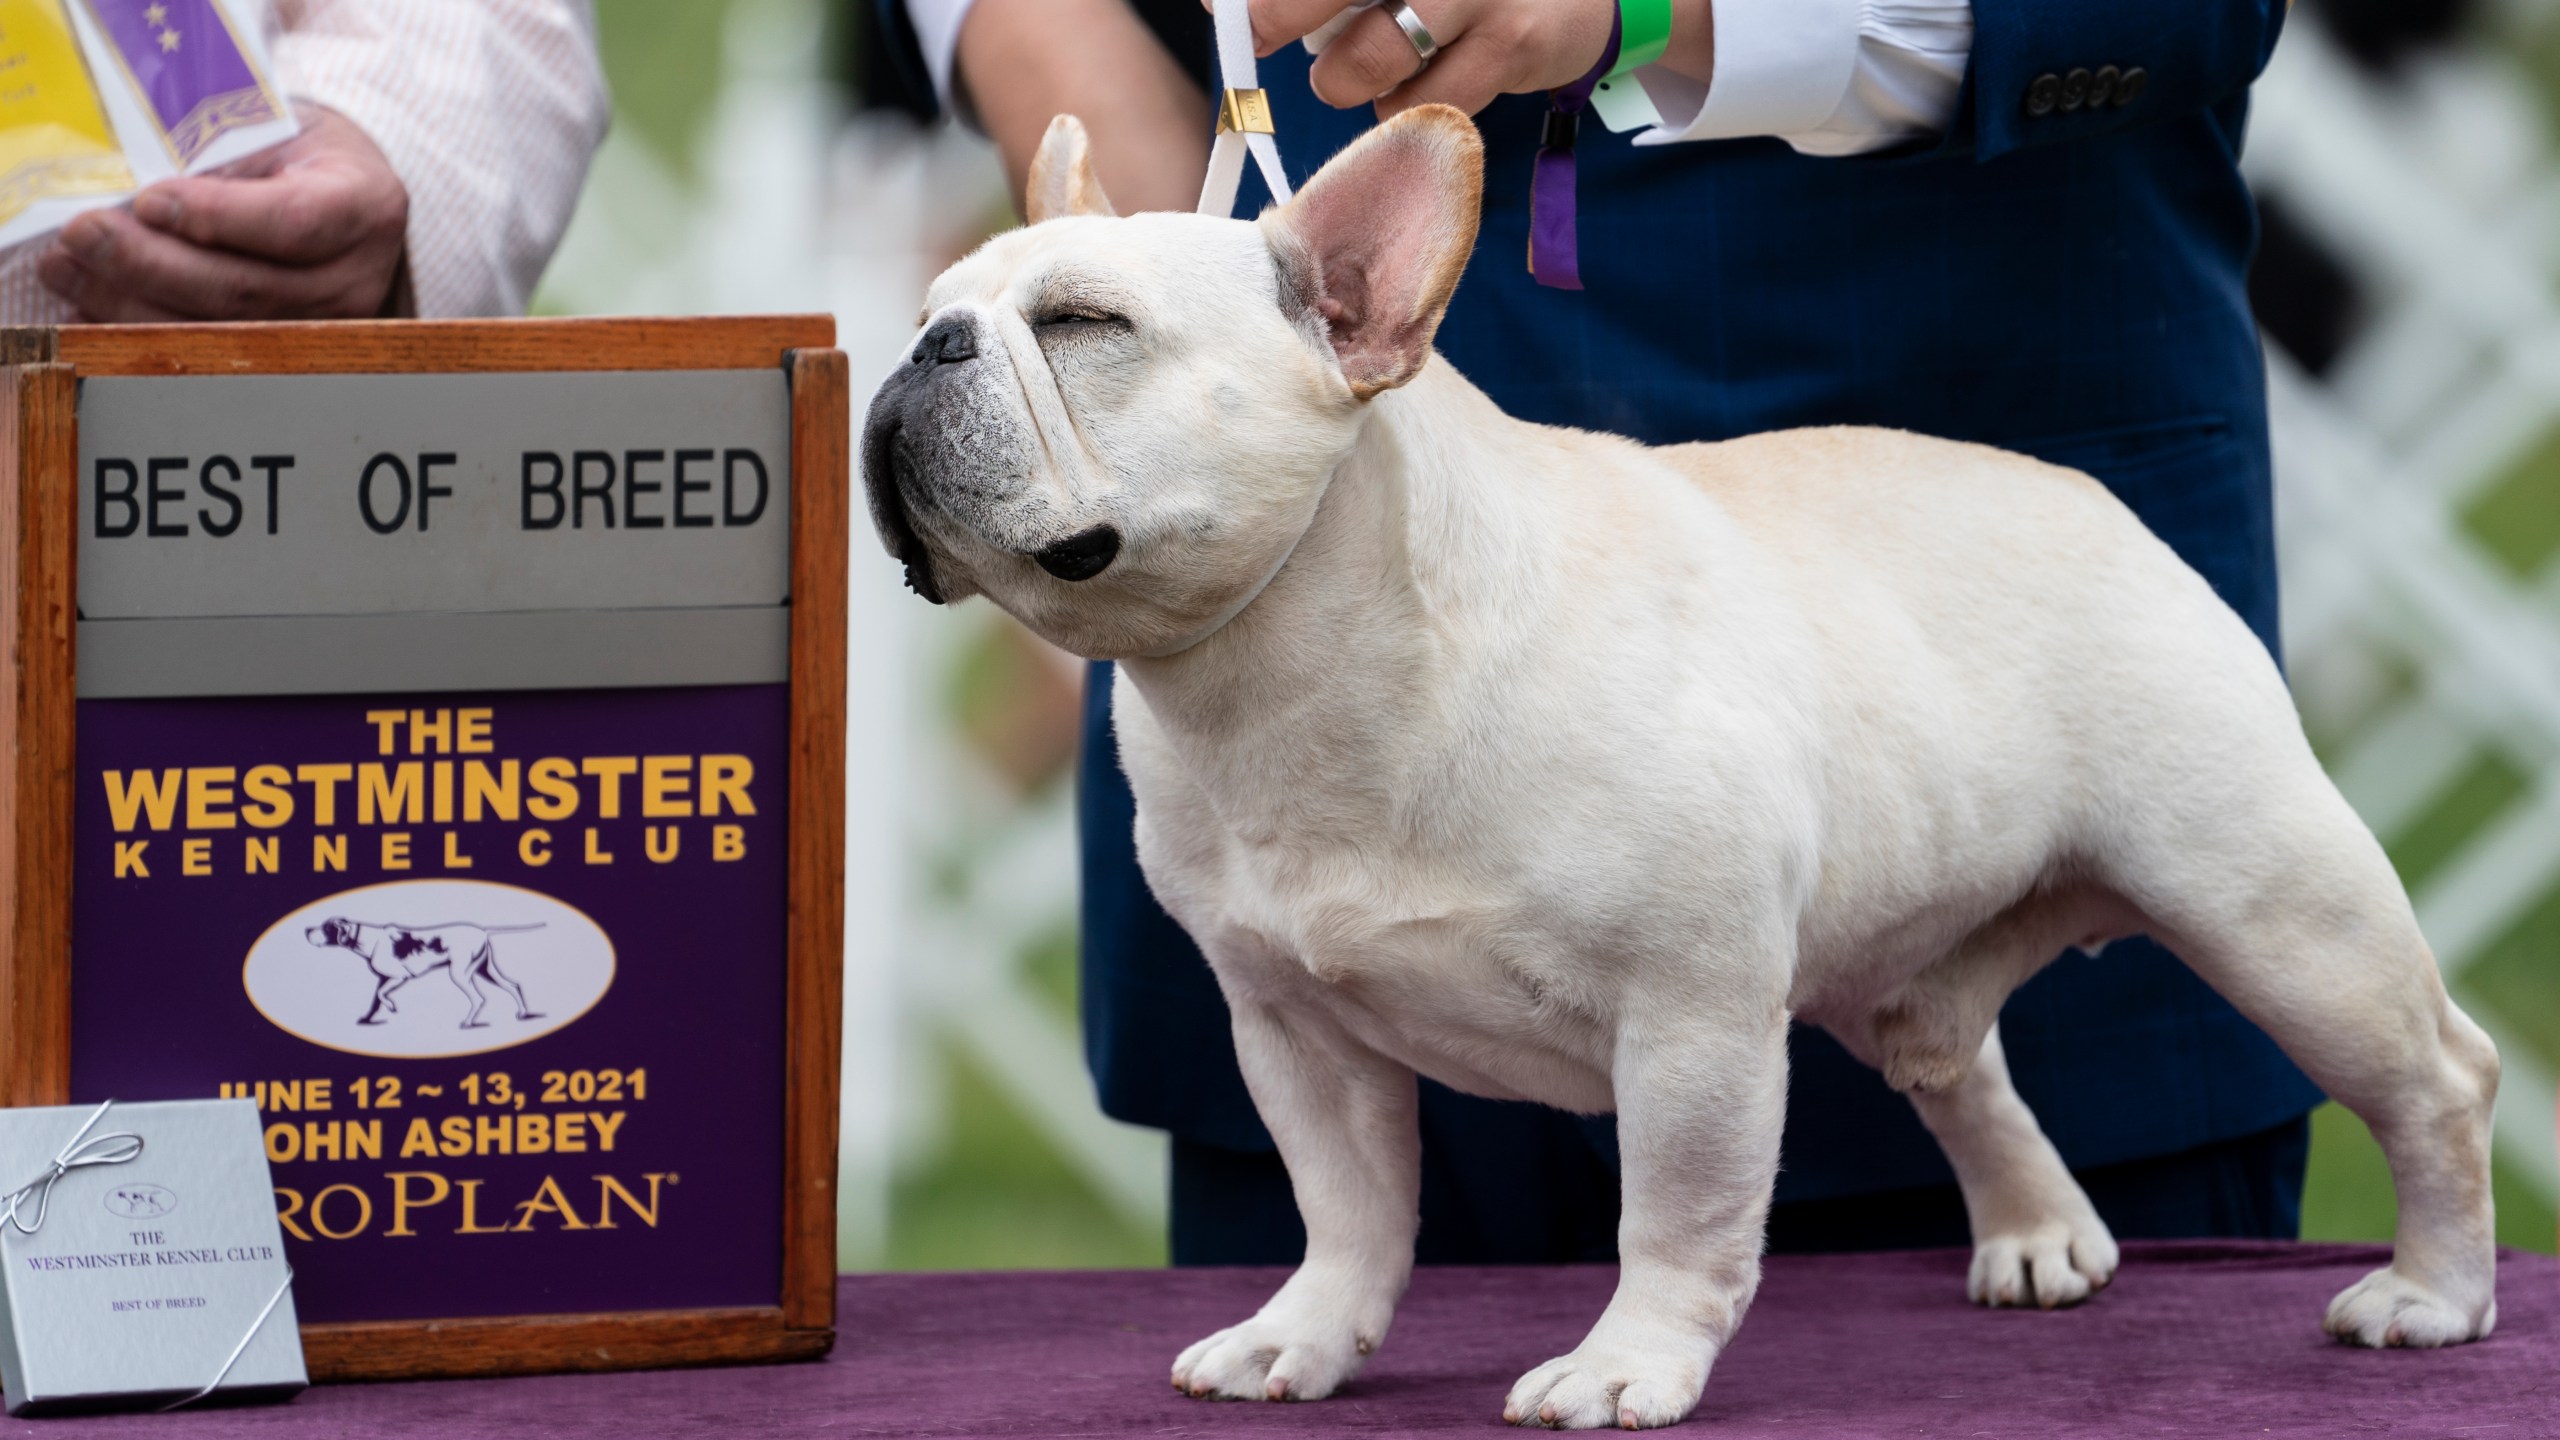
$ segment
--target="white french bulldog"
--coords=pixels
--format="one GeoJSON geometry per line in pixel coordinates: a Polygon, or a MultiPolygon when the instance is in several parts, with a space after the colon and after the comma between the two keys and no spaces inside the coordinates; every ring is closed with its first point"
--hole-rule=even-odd
{"type": "Polygon", "coordinates": [[[2144,931],[2165,941],[2373,1129],[2400,1196],[2396,1256],[2329,1305],[2325,1329],[2358,1345],[2438,1346],[2484,1336],[2495,1320],[2488,1133],[2498,1056],[2447,995],[2390,863],[2316,764],[2271,657],[2204,581],[2087,476],[1984,447],[1848,427],[1661,449],[1509,419],[1429,348],[1478,226],[1482,145],[1459,111],[1425,106],[1376,127],[1258,223],[1169,213],[1113,218],[1072,118],[1054,123],[1029,178],[1031,227],[995,238],[932,285],[920,340],[871,405],[862,461],[875,523],[927,599],[984,594],[1062,648],[1122,664],[1114,711],[1149,884],[1207,954],[1230,1006],[1243,1073],[1290,1172],[1309,1241],[1304,1264],[1256,1315],[1183,1351],[1172,1379],[1194,1396],[1315,1400],[1345,1383],[1382,1342],[1411,1269],[1419,1181],[1415,1078],[1619,1118],[1624,1192],[1618,1291],[1583,1343],[1514,1386],[1505,1418],[1565,1427],[1670,1425],[1689,1413],[1753,1296],[1780,1141],[1789,1018],[1822,1025],[1908,1094],[1960,1177],[1977,1246],[1967,1292],[1987,1305],[2071,1305],[2111,1280],[2118,1247],[2009,1081],[1994,1020],[2005,997],[2061,950],[2144,931]]]}

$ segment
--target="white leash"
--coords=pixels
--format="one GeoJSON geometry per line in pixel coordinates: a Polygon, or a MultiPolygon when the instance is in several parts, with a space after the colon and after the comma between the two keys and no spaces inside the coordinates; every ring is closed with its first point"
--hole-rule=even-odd
{"type": "Polygon", "coordinates": [[[1292,192],[1280,162],[1267,94],[1260,86],[1247,0],[1213,0],[1216,40],[1223,85],[1216,132],[1198,213],[1232,217],[1247,152],[1253,157],[1276,204],[1288,202],[1292,192]]]}

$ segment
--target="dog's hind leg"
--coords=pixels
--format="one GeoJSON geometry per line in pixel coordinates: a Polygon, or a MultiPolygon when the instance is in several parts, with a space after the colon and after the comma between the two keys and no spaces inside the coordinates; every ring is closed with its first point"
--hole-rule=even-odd
{"type": "Polygon", "coordinates": [[[486,1002],[485,994],[476,982],[477,963],[448,963],[444,966],[449,979],[464,996],[469,1008],[459,1029],[484,1028],[486,1023],[481,1018],[486,1002]]]}
{"type": "Polygon", "coordinates": [[[2037,886],[1885,998],[1870,1015],[1827,1025],[1851,1052],[1883,1072],[1889,1083],[1906,1094],[1947,1155],[1965,1198],[1975,1249],[1966,1292],[1977,1304],[2056,1307],[2082,1301],[2111,1280],[2119,1257],[2113,1237],[2011,1083],[1995,1022],[2006,997],[2071,944],[2089,948],[2140,926],[2123,902],[2070,877],[2037,886]]]}
{"type": "Polygon", "coordinates": [[[492,944],[484,943],[473,962],[476,969],[503,988],[514,999],[517,1019],[521,1021],[543,1018],[540,1013],[532,1011],[522,987],[499,968],[492,944]]]}
{"type": "Polygon", "coordinates": [[[2388,1159],[2399,1201],[2393,1260],[2333,1300],[2323,1324],[2338,1339],[2369,1346],[2435,1346],[2480,1338],[2495,1325],[2494,1252],[2489,1146],[2499,1060],[2488,1038],[2450,999],[2403,890],[2379,845],[2304,750],[2291,769],[2275,756],[2238,756],[2253,783],[2177,817],[2124,855],[2123,891],[2149,914],[2160,937],[2241,1011],[2269,1032],[2316,1083],[2366,1122],[2388,1159]]]}
{"type": "Polygon", "coordinates": [[[2118,1245],[2083,1190],[2012,1085],[1996,1024],[1985,1037],[1971,1065],[1957,1084],[1937,1091],[1908,1091],[1909,1099],[1948,1157],[1964,1196],[1975,1248],[1967,1283],[1968,1298],[1983,1305],[2055,1308],[2078,1303],[2109,1283],[2118,1265],[2118,1245]]]}
{"type": "Polygon", "coordinates": [[[2052,961],[2068,945],[2088,949],[2141,928],[2139,921],[2122,902],[2073,877],[2059,876],[2040,884],[1965,937],[1954,949],[1887,995],[1869,1017],[1836,1033],[1862,1059],[1879,1069],[1893,1088],[1910,1094],[1949,1090],[1967,1081],[2008,996],[2052,961]]]}

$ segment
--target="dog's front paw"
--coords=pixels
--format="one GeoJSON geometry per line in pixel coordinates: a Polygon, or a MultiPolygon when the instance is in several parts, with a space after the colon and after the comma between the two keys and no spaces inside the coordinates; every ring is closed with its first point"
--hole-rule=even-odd
{"type": "Polygon", "coordinates": [[[1526,1374],[1513,1388],[1505,1404],[1503,1418],[1513,1425],[1538,1424],[1560,1429],[1607,1428],[1643,1429],[1674,1425],[1687,1416],[1701,1397],[1710,1359],[1703,1349],[1628,1347],[1599,1343],[1596,1338],[1572,1353],[1550,1361],[1526,1374]]]}
{"type": "Polygon", "coordinates": [[[1259,1316],[1194,1343],[1177,1358],[1172,1371],[1173,1386],[1194,1397],[1257,1400],[1314,1400],[1323,1398],[1354,1376],[1378,1343],[1375,1337],[1362,1337],[1350,1326],[1313,1321],[1296,1322],[1259,1316]]]}
{"type": "Polygon", "coordinates": [[[2049,1309],[2078,1304],[2111,1281],[2119,1263],[2119,1250],[2108,1229],[2083,1198],[2070,1212],[1996,1233],[1978,1240],[1968,1278],[1967,1295],[1975,1303],[1998,1307],[2031,1306],[2049,1309]]]}
{"type": "Polygon", "coordinates": [[[2376,1270],[2335,1297],[2327,1309],[2322,1329],[2344,1343],[2368,1347],[2432,1348],[2485,1338],[2495,1325],[2497,1307],[2492,1297],[2473,1307],[2452,1303],[2428,1286],[2388,1267],[2376,1270]]]}

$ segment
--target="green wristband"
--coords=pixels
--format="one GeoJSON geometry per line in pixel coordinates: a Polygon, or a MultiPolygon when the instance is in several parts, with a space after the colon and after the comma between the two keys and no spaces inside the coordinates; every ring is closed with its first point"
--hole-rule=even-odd
{"type": "Polygon", "coordinates": [[[1673,21],[1673,0],[1619,0],[1622,32],[1618,59],[1605,78],[1614,78],[1659,60],[1668,47],[1673,21]]]}

